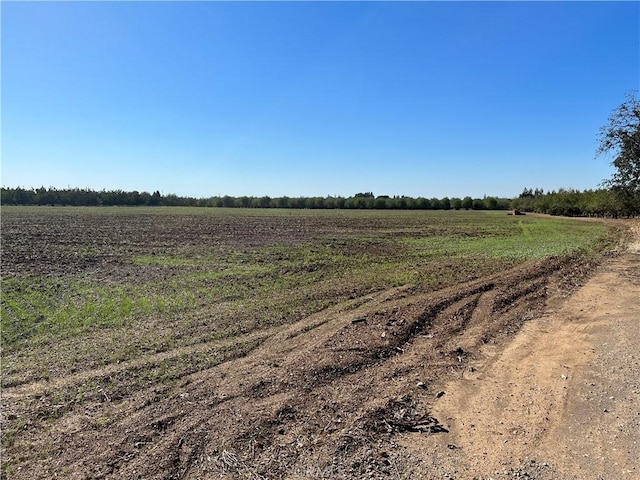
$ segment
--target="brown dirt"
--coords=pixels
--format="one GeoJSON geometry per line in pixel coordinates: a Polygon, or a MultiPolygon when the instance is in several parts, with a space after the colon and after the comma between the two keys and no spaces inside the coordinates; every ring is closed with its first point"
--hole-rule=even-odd
{"type": "Polygon", "coordinates": [[[640,479],[640,347],[640,221],[631,225],[636,237],[628,246],[627,251],[601,266],[590,280],[565,302],[552,302],[542,314],[526,325],[504,348],[497,351],[485,349],[475,362],[471,362],[462,380],[450,382],[447,395],[433,406],[432,413],[443,421],[451,431],[447,438],[422,436],[417,443],[408,439],[406,445],[410,451],[437,456],[440,467],[452,473],[450,478],[495,478],[520,477],[544,479],[640,479]],[[447,442],[458,447],[447,451],[447,442]]]}
{"type": "MultiPolygon", "coordinates": [[[[587,281],[588,266],[561,259],[530,263],[496,275],[433,293],[403,287],[347,301],[292,324],[257,333],[245,341],[252,346],[214,367],[177,379],[175,384],[109,393],[70,405],[58,404],[56,392],[98,378],[128,374],[171,355],[183,355],[181,349],[135,360],[137,365],[119,364],[50,382],[32,382],[3,391],[3,423],[17,432],[14,445],[5,451],[12,465],[8,478],[134,479],[285,478],[439,478],[478,479],[518,477],[543,479],[640,478],[640,461],[636,455],[640,429],[640,244],[631,242],[629,250],[607,259],[587,281]]],[[[223,342],[196,347],[213,355],[227,347],[223,342]]],[[[630,223],[640,243],[640,223],[630,223]]]]}

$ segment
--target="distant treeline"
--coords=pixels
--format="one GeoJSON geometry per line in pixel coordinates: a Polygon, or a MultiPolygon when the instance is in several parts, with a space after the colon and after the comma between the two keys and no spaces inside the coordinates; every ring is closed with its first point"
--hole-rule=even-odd
{"type": "Polygon", "coordinates": [[[120,190],[98,191],[87,189],[61,189],[40,187],[36,189],[10,188],[1,189],[1,203],[5,205],[119,206],[187,206],[241,208],[283,208],[306,209],[418,209],[422,210],[437,209],[447,209],[507,210],[511,208],[511,199],[488,197],[475,199],[468,196],[464,198],[415,198],[404,196],[376,196],[371,192],[359,193],[351,197],[330,196],[324,197],[256,197],[246,196],[236,197],[228,196],[203,198],[183,197],[172,194],[162,195],[158,190],[153,193],[133,191],[129,192],[120,190]]]}
{"type": "Polygon", "coordinates": [[[44,187],[33,189],[2,187],[0,200],[3,205],[50,205],[73,206],[181,206],[247,208],[341,209],[454,210],[466,209],[481,210],[506,210],[515,209],[525,212],[534,212],[568,216],[600,216],[617,217],[638,215],[640,211],[640,199],[623,199],[616,191],[605,189],[579,191],[571,189],[562,189],[546,193],[541,189],[525,188],[518,198],[512,199],[492,197],[474,198],[469,196],[462,198],[434,198],[398,196],[375,196],[372,192],[358,193],[350,197],[331,196],[323,197],[284,197],[219,196],[204,198],[183,197],[172,194],[163,195],[158,190],[152,193],[120,190],[61,189],[44,187]]]}
{"type": "Polygon", "coordinates": [[[640,197],[636,196],[634,198],[617,191],[609,189],[601,189],[580,191],[573,189],[562,189],[546,193],[541,189],[525,188],[518,198],[511,201],[512,208],[527,212],[543,213],[553,215],[574,216],[609,217],[631,217],[640,214],[640,197]]]}

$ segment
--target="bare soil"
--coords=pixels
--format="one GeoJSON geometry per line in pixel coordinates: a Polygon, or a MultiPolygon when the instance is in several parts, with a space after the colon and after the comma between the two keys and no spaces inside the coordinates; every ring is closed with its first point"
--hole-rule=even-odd
{"type": "MultiPolygon", "coordinates": [[[[170,385],[150,384],[149,388],[114,392],[66,407],[56,403],[55,392],[93,379],[133,373],[136,365],[124,362],[49,381],[39,380],[3,390],[3,423],[16,431],[15,444],[4,452],[12,467],[6,478],[202,479],[429,478],[481,479],[515,477],[541,479],[640,478],[640,461],[636,453],[640,437],[640,222],[628,222],[636,240],[596,268],[567,259],[537,261],[453,287],[431,292],[403,287],[354,298],[291,324],[263,330],[241,340],[251,347],[211,368],[182,377],[170,385]],[[24,404],[51,414],[25,416],[24,404]]],[[[210,355],[223,354],[229,339],[146,356],[135,361],[140,367],[198,348],[210,355]]]]}
{"type": "Polygon", "coordinates": [[[418,442],[406,438],[404,445],[412,452],[419,452],[438,458],[437,465],[452,478],[475,478],[480,479],[518,477],[545,479],[640,479],[640,303],[640,221],[631,225],[636,237],[622,253],[599,267],[594,275],[568,299],[551,301],[542,313],[522,328],[518,334],[500,350],[485,349],[469,367],[462,380],[448,382],[446,395],[433,405],[432,412],[449,427],[448,437],[421,437],[418,442]],[[456,445],[455,449],[447,451],[447,444],[456,445]]]}

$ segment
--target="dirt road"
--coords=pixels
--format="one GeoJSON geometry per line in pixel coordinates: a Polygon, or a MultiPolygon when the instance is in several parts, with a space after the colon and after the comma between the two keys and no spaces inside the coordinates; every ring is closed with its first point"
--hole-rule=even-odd
{"type": "Polygon", "coordinates": [[[543,479],[640,479],[640,223],[635,223],[635,238],[627,252],[604,264],[590,280],[564,303],[549,306],[541,317],[527,323],[503,351],[496,352],[486,349],[479,360],[469,365],[475,372],[465,371],[464,380],[451,382],[444,397],[433,406],[433,414],[450,427],[447,437],[426,437],[417,442],[407,439],[411,449],[431,451],[438,458],[439,468],[455,478],[503,478],[516,476],[543,479]]]}

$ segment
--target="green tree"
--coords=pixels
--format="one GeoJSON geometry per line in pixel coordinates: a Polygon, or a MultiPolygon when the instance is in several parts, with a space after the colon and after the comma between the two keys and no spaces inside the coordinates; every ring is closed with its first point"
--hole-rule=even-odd
{"type": "Polygon", "coordinates": [[[153,206],[157,206],[160,205],[162,197],[159,191],[157,189],[151,196],[149,200],[149,205],[153,206]]]}
{"type": "Polygon", "coordinates": [[[268,196],[264,196],[260,198],[260,207],[263,208],[270,208],[271,206],[271,198],[268,196]]]}
{"type": "Polygon", "coordinates": [[[313,200],[313,206],[309,205],[309,208],[323,209],[328,207],[327,206],[325,200],[325,198],[321,197],[314,197],[313,200]]]}
{"type": "Polygon", "coordinates": [[[486,197],[483,199],[484,203],[484,207],[489,210],[496,210],[498,207],[498,200],[494,197],[489,196],[491,197],[486,197]]]}
{"type": "Polygon", "coordinates": [[[616,170],[612,178],[605,183],[615,192],[626,215],[640,214],[640,101],[637,97],[636,92],[632,92],[627,95],[626,101],[613,111],[608,120],[608,124],[601,128],[597,155],[610,154],[614,156],[612,163],[616,170]]]}
{"type": "Polygon", "coordinates": [[[7,204],[16,204],[16,197],[15,192],[17,192],[13,189],[7,188],[2,187],[0,197],[0,204],[6,205],[7,204]]]}
{"type": "Polygon", "coordinates": [[[423,197],[419,197],[416,202],[416,208],[423,210],[431,209],[431,203],[429,199],[423,197]]]}
{"type": "Polygon", "coordinates": [[[274,199],[278,208],[288,208],[290,207],[289,202],[289,197],[285,196],[274,199]]]}
{"type": "Polygon", "coordinates": [[[377,209],[385,209],[387,206],[387,200],[390,198],[387,196],[381,196],[377,197],[374,204],[374,208],[377,209]]]}
{"type": "Polygon", "coordinates": [[[484,200],[479,198],[475,198],[472,202],[472,209],[475,210],[483,210],[485,207],[484,200]]]}

